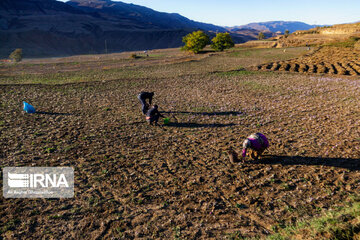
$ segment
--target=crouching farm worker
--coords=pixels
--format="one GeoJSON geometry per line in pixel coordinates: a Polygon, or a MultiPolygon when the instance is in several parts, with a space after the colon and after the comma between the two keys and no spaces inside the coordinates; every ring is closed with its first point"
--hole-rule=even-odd
{"type": "Polygon", "coordinates": [[[263,134],[259,133],[254,133],[256,134],[251,134],[243,143],[243,148],[242,155],[243,161],[245,160],[248,150],[248,155],[249,155],[251,159],[256,160],[261,156],[265,149],[269,147],[269,143],[267,138],[263,134]]]}
{"type": "Polygon", "coordinates": [[[147,111],[146,115],[146,119],[149,124],[150,124],[151,126],[154,121],[155,125],[159,125],[158,124],[159,117],[163,117],[164,119],[164,116],[160,114],[160,112],[158,110],[158,106],[156,105],[155,104],[152,108],[147,111]]]}
{"type": "Polygon", "coordinates": [[[142,92],[138,95],[138,99],[140,100],[142,106],[142,110],[143,114],[146,114],[149,109],[150,104],[151,106],[153,95],[154,97],[154,92],[142,92]],[[149,103],[146,102],[146,99],[150,100],[149,101],[149,103]]]}

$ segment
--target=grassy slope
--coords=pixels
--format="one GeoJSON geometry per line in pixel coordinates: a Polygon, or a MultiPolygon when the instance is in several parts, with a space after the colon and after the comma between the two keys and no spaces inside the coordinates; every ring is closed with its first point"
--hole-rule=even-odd
{"type": "Polygon", "coordinates": [[[277,233],[266,238],[269,240],[276,240],[299,239],[336,239],[340,240],[347,239],[359,239],[360,235],[359,233],[360,227],[360,199],[355,197],[351,203],[344,207],[336,207],[335,209],[324,212],[320,216],[313,218],[300,221],[293,225],[279,227],[274,225],[274,229],[277,233]]]}

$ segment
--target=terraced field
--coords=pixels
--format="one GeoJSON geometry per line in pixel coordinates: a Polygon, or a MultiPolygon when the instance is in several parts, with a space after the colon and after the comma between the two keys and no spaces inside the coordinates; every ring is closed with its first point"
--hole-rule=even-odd
{"type": "Polygon", "coordinates": [[[283,71],[305,73],[313,73],[335,75],[347,75],[356,76],[360,75],[360,51],[350,48],[332,47],[328,46],[326,47],[322,47],[311,53],[298,58],[285,61],[279,61],[261,64],[256,67],[257,70],[266,71],[283,71]]]}

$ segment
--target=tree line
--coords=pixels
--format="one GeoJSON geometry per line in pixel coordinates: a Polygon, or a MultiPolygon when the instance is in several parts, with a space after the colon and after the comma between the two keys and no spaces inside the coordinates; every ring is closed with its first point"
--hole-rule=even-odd
{"type": "MultiPolygon", "coordinates": [[[[209,44],[210,44],[210,39],[208,35],[202,31],[199,30],[188,34],[188,35],[184,36],[182,40],[185,44],[181,49],[187,51],[195,53],[195,54],[198,53],[209,44]]],[[[215,37],[211,40],[211,48],[215,50],[216,51],[222,51],[226,49],[234,47],[234,43],[229,33],[217,33],[215,37]]]]}

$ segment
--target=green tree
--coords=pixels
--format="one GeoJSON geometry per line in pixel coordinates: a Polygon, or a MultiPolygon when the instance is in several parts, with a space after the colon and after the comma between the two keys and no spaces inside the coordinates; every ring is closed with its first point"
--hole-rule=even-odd
{"type": "Polygon", "coordinates": [[[258,35],[258,40],[262,40],[265,39],[265,36],[263,32],[260,32],[258,35]]]}
{"type": "Polygon", "coordinates": [[[191,51],[189,52],[197,53],[203,49],[209,42],[209,36],[207,35],[202,31],[196,31],[192,33],[190,33],[184,37],[183,37],[182,41],[186,44],[182,47],[182,50],[191,51]]]}
{"type": "Polygon", "coordinates": [[[222,51],[229,48],[234,47],[234,43],[229,33],[218,33],[212,40],[211,48],[212,47],[215,51],[222,51]]]}
{"type": "Polygon", "coordinates": [[[9,58],[16,62],[20,62],[22,59],[22,49],[18,48],[19,49],[15,49],[9,56],[9,58]]]}

